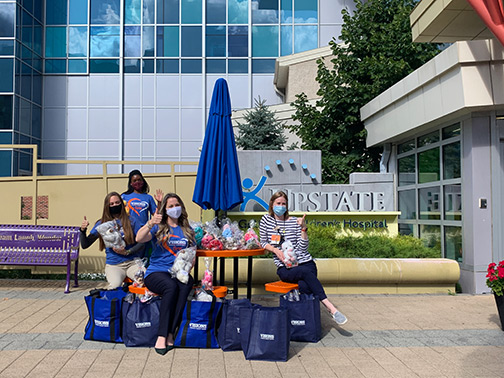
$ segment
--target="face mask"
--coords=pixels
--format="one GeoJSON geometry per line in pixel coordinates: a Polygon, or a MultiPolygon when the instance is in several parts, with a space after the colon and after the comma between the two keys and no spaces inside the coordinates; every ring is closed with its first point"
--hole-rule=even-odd
{"type": "Polygon", "coordinates": [[[284,215],[287,210],[285,206],[274,206],[273,208],[273,212],[278,216],[280,217],[284,215]]]}
{"type": "Polygon", "coordinates": [[[111,206],[109,207],[110,211],[110,212],[112,215],[116,215],[121,213],[121,209],[122,207],[121,205],[117,205],[115,206],[111,206]]]}
{"type": "Polygon", "coordinates": [[[139,191],[139,192],[142,191],[144,184],[144,182],[142,181],[137,181],[133,183],[131,183],[131,187],[132,186],[134,190],[139,191]]]}
{"type": "Polygon", "coordinates": [[[166,210],[166,214],[170,217],[176,219],[178,219],[180,216],[182,212],[182,210],[181,206],[175,206],[177,207],[167,208],[166,210]]]}

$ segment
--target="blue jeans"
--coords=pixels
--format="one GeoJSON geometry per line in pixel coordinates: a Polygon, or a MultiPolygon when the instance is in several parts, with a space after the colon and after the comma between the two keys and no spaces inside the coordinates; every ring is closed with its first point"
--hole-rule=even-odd
{"type": "Polygon", "coordinates": [[[312,294],[322,300],[328,298],[320,282],[317,277],[317,268],[315,263],[313,260],[289,269],[285,267],[281,267],[277,269],[277,274],[283,282],[296,283],[299,285],[299,289],[301,293],[312,294]]]}

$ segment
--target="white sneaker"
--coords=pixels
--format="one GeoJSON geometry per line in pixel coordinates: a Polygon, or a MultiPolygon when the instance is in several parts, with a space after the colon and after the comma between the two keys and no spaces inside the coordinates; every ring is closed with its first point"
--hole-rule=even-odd
{"type": "Polygon", "coordinates": [[[348,320],[346,316],[339,311],[336,311],[333,315],[332,314],[333,318],[338,325],[344,325],[348,320]]]}

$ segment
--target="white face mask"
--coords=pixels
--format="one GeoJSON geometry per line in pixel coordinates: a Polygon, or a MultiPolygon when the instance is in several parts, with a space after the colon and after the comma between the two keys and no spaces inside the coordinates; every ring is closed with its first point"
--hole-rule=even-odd
{"type": "Polygon", "coordinates": [[[181,206],[175,206],[177,207],[167,208],[166,210],[166,214],[170,217],[174,219],[178,219],[180,216],[182,212],[182,210],[181,206]]]}

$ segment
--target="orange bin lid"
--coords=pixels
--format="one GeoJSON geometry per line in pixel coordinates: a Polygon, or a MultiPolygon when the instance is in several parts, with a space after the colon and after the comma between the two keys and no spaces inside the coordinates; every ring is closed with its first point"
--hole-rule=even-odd
{"type": "Polygon", "coordinates": [[[281,281],[274,281],[276,282],[266,283],[265,286],[265,290],[267,291],[279,293],[287,293],[292,290],[297,289],[299,288],[298,284],[294,283],[289,283],[281,281]]]}
{"type": "Polygon", "coordinates": [[[225,286],[214,286],[212,291],[214,295],[218,298],[222,298],[226,296],[228,288],[225,286]]]}
{"type": "Polygon", "coordinates": [[[143,295],[145,295],[147,288],[145,287],[136,287],[132,285],[130,285],[129,287],[128,285],[129,292],[136,294],[143,295]]]}

